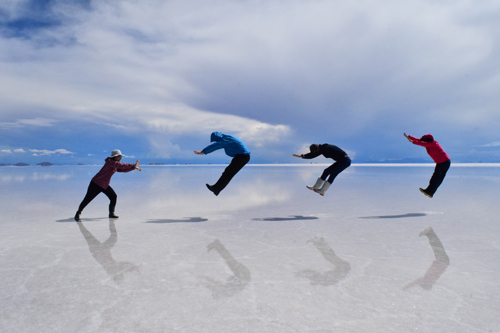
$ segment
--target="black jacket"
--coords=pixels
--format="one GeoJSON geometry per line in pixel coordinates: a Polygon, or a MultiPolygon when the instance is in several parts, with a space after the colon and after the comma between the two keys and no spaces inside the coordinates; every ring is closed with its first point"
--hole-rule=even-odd
{"type": "Polygon", "coordinates": [[[318,155],[322,155],[327,158],[331,158],[336,161],[338,161],[348,157],[347,153],[338,147],[334,145],[326,144],[320,144],[318,150],[314,152],[307,153],[302,155],[302,158],[306,159],[310,159],[320,156],[318,155]]]}

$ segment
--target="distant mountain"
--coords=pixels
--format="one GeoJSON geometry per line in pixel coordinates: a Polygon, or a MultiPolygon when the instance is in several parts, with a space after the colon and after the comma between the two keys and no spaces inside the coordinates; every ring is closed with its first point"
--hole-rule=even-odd
{"type": "Polygon", "coordinates": [[[53,164],[49,162],[40,162],[42,163],[38,163],[37,165],[44,166],[52,166],[53,164]]]}
{"type": "Polygon", "coordinates": [[[29,166],[29,164],[23,163],[19,162],[21,163],[17,163],[13,165],[15,166],[29,166]]]}
{"type": "Polygon", "coordinates": [[[8,163],[0,163],[0,166],[12,166],[12,164],[8,163]]]}

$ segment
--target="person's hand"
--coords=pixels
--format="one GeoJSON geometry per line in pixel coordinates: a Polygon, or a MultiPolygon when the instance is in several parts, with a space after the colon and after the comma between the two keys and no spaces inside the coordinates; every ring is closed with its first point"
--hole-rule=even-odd
{"type": "Polygon", "coordinates": [[[302,158],[302,155],[296,154],[291,154],[296,157],[302,158]]]}
{"type": "Polygon", "coordinates": [[[194,150],[194,153],[198,155],[203,155],[205,154],[201,151],[198,151],[194,150]]]}
{"type": "Polygon", "coordinates": [[[143,171],[142,170],[139,166],[139,160],[137,160],[134,166],[135,169],[139,171],[143,171]]]}
{"type": "Polygon", "coordinates": [[[411,139],[405,132],[404,135],[408,140],[409,141],[413,143],[413,139],[412,141],[411,139]]]}

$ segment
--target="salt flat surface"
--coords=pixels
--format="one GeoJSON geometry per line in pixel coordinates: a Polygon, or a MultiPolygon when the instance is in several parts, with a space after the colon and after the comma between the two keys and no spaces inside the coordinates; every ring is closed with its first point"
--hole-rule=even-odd
{"type": "Polygon", "coordinates": [[[421,332],[500,332],[500,222],[500,167],[452,167],[433,200],[423,196],[417,188],[426,186],[433,171],[432,167],[351,167],[341,174],[324,197],[306,189],[305,184],[313,184],[324,167],[320,165],[288,166],[263,166],[249,165],[242,170],[217,198],[204,185],[215,182],[224,166],[144,167],[143,171],[114,175],[111,184],[118,194],[117,221],[107,218],[108,199],[101,193],[84,211],[81,223],[76,223],[72,218],[98,166],[0,167],[0,332],[421,332]]]}

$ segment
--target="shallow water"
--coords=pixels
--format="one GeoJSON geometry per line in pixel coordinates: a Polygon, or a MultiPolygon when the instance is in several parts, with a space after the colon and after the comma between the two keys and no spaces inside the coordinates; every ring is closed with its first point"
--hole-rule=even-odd
{"type": "Polygon", "coordinates": [[[353,166],[340,174],[324,198],[306,189],[305,184],[313,184],[325,166],[319,165],[287,166],[246,166],[217,198],[204,185],[216,181],[224,167],[214,166],[147,166],[141,171],[114,175],[111,184],[118,195],[117,220],[107,219],[108,200],[102,193],[84,210],[81,223],[75,223],[73,216],[93,175],[99,170],[100,166],[0,167],[0,279],[0,331],[11,332],[400,332],[498,332],[500,303],[499,227],[500,167],[452,167],[433,200],[423,196],[417,189],[426,186],[433,171],[432,167],[379,167],[353,166]]]}

